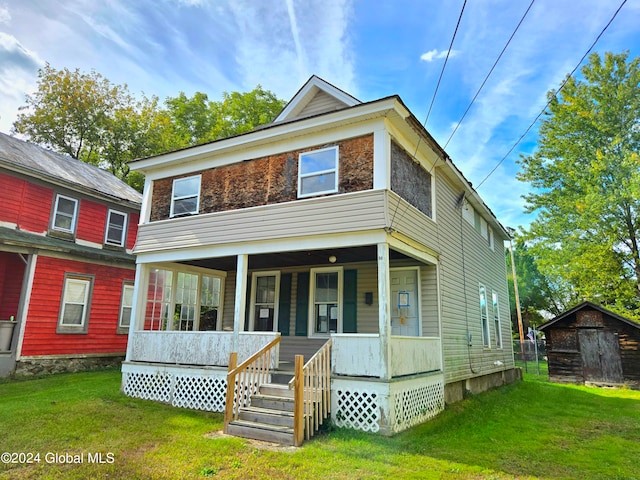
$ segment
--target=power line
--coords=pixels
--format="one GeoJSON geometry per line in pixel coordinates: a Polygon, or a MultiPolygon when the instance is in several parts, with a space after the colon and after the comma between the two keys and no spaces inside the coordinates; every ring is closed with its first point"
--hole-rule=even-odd
{"type": "Polygon", "coordinates": [[[450,55],[455,38],[463,15],[467,0],[464,0],[454,32],[447,53],[435,90],[423,125],[425,128],[431,112],[443,75],[448,59],[450,55]]]}
{"type": "Polygon", "coordinates": [[[443,147],[445,150],[454,135],[480,93],[504,53],[532,7],[536,0],[532,0],[507,42],[484,79],[482,83],[460,119],[443,147]]]}
{"type": "Polygon", "coordinates": [[[512,152],[516,147],[524,138],[544,113],[552,101],[568,82],[578,68],[597,43],[616,17],[620,11],[627,2],[627,0],[623,0],[618,8],[591,45],[571,72],[563,81],[553,97],[549,99],[541,111],[509,150],[494,167],[475,188],[476,192],[483,184],[497,169],[512,152]]]}

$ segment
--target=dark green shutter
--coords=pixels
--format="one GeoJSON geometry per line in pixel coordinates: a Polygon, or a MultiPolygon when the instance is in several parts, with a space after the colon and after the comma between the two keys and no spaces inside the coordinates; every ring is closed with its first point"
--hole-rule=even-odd
{"type": "Polygon", "coordinates": [[[246,288],[247,292],[245,306],[244,332],[245,331],[249,331],[249,324],[251,305],[251,297],[252,293],[251,291],[252,279],[250,275],[247,278],[247,286],[246,288]]]}
{"type": "Polygon", "coordinates": [[[357,333],[357,270],[345,270],[343,278],[344,282],[343,289],[343,333],[357,333]]]}
{"type": "Polygon", "coordinates": [[[309,290],[309,282],[310,276],[309,272],[301,272],[297,274],[296,305],[296,317],[295,336],[307,336],[308,332],[308,312],[309,290]]]}
{"type": "Polygon", "coordinates": [[[278,331],[284,336],[289,336],[290,332],[291,294],[292,274],[290,273],[281,274],[280,281],[280,288],[278,308],[278,331]]]}

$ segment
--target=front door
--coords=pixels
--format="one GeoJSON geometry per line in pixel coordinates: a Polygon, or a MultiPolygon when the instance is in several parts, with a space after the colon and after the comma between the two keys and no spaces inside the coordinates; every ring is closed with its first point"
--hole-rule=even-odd
{"type": "Polygon", "coordinates": [[[250,330],[257,331],[266,331],[271,332],[277,330],[278,302],[278,295],[280,279],[280,272],[257,272],[253,274],[252,287],[253,296],[252,297],[251,322],[250,330]]]}
{"type": "Polygon", "coordinates": [[[418,269],[413,268],[411,269],[391,269],[390,273],[391,293],[391,331],[392,335],[408,336],[420,336],[419,311],[419,300],[418,269]]]}

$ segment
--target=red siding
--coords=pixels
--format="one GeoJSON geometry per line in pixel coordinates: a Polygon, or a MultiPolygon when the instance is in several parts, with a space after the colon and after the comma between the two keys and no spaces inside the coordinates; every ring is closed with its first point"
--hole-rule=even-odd
{"type": "Polygon", "coordinates": [[[106,219],[108,208],[104,205],[83,198],[80,203],[80,209],[76,234],[76,239],[79,239],[99,244],[103,244],[104,240],[106,224],[106,219]]]}
{"type": "Polygon", "coordinates": [[[17,253],[0,252],[0,319],[9,319],[10,316],[16,316],[19,304],[22,283],[25,267],[24,263],[17,253]]]}
{"type": "Polygon", "coordinates": [[[48,230],[53,194],[52,189],[33,184],[21,179],[5,174],[0,174],[0,200],[2,207],[0,211],[0,220],[16,224],[19,229],[37,233],[42,233],[48,230]]]}
{"type": "Polygon", "coordinates": [[[140,216],[138,213],[130,213],[129,218],[129,222],[127,234],[126,249],[133,249],[137,236],[138,227],[140,216]]]}
{"type": "Polygon", "coordinates": [[[22,355],[92,354],[103,353],[125,353],[128,335],[116,334],[117,329],[123,280],[134,280],[134,270],[40,256],[37,262],[30,305],[22,349],[22,355]],[[56,334],[65,272],[89,274],[95,275],[88,321],[88,332],[84,334],[56,334]]]}

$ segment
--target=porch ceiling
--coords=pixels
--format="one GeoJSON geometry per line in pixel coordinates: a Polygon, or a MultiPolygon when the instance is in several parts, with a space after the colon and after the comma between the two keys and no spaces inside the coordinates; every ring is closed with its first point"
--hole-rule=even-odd
{"type": "MultiPolygon", "coordinates": [[[[248,265],[249,270],[262,270],[277,269],[289,267],[319,265],[330,265],[329,256],[336,256],[336,264],[343,264],[368,261],[376,261],[377,249],[375,245],[361,247],[325,249],[321,250],[310,250],[264,254],[250,255],[248,265]]],[[[235,271],[237,264],[236,256],[225,257],[200,259],[182,263],[190,265],[226,271],[235,271]]],[[[390,259],[405,259],[410,258],[394,250],[390,250],[390,259]]]]}

